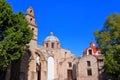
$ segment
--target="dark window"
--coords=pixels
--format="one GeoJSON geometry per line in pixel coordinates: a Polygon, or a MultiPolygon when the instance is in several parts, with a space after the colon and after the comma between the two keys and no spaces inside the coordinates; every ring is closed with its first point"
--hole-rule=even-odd
{"type": "Polygon", "coordinates": [[[72,63],[70,62],[68,63],[69,67],[72,67],[72,63]]]}
{"type": "Polygon", "coordinates": [[[30,21],[32,21],[32,18],[30,18],[30,21]]]}
{"type": "Polygon", "coordinates": [[[53,42],[51,47],[54,48],[54,44],[53,42]]]}
{"type": "Polygon", "coordinates": [[[32,13],[32,10],[30,10],[30,13],[32,13]]]}
{"type": "Polygon", "coordinates": [[[41,80],[41,64],[38,66],[36,67],[38,67],[37,74],[37,80],[41,80]]]}
{"type": "Polygon", "coordinates": [[[67,52],[64,53],[67,54],[67,52]]]}
{"type": "Polygon", "coordinates": [[[90,61],[87,61],[87,66],[91,66],[91,65],[90,61]]]}
{"type": "Polygon", "coordinates": [[[48,47],[48,43],[46,43],[46,47],[48,47]]]}
{"type": "Polygon", "coordinates": [[[31,29],[34,31],[34,28],[31,29]]]}
{"type": "Polygon", "coordinates": [[[98,54],[101,54],[101,52],[98,52],[98,54]]]}
{"type": "Polygon", "coordinates": [[[98,63],[103,63],[103,59],[98,59],[98,61],[97,59],[98,63]]]}
{"type": "Polygon", "coordinates": [[[92,50],[89,50],[89,55],[92,55],[92,50]]]}
{"type": "Polygon", "coordinates": [[[92,71],[93,70],[89,69],[87,71],[88,76],[92,76],[92,71]]]}
{"type": "Polygon", "coordinates": [[[98,59],[98,62],[103,62],[103,59],[98,59]]]}

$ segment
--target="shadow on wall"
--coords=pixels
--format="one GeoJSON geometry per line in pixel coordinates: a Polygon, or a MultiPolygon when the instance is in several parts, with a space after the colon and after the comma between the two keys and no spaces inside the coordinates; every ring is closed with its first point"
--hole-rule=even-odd
{"type": "Polygon", "coordinates": [[[28,70],[29,66],[28,66],[31,55],[32,54],[30,50],[28,49],[26,49],[26,53],[18,60],[13,63],[12,62],[11,69],[11,74],[10,72],[11,76],[10,74],[10,80],[27,80],[28,72],[28,70]]]}
{"type": "Polygon", "coordinates": [[[73,80],[77,80],[76,77],[76,64],[74,64],[73,67],[73,80]]]}

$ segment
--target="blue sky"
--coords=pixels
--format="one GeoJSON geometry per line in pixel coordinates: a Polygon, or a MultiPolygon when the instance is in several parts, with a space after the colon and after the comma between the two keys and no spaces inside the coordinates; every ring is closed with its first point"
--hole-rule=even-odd
{"type": "Polygon", "coordinates": [[[36,24],[37,22],[39,31],[38,33],[38,44],[41,45],[46,36],[48,36],[50,32],[54,32],[54,35],[58,37],[61,43],[61,47],[69,50],[77,56],[82,55],[83,52],[85,48],[87,48],[89,45],[90,41],[95,40],[93,33],[96,30],[101,30],[107,16],[113,13],[117,13],[116,12],[120,13],[120,0],[7,0],[11,5],[13,9],[14,12],[17,12],[21,11],[25,13],[26,13],[26,9],[30,6],[32,6],[34,10],[36,19],[36,24]]]}

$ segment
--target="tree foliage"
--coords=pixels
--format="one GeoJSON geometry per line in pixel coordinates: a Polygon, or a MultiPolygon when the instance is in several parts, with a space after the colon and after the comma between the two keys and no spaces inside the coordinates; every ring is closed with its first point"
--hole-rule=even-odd
{"type": "Polygon", "coordinates": [[[29,43],[29,42],[31,39],[33,35],[33,33],[29,27],[28,28],[28,23],[23,13],[21,12],[14,13],[12,10],[12,9],[9,3],[6,2],[6,0],[0,0],[0,70],[5,70],[8,66],[9,65],[16,60],[17,60],[25,53],[24,46],[25,48],[25,44],[29,43]]]}
{"type": "Polygon", "coordinates": [[[104,59],[105,65],[105,72],[110,75],[114,77],[119,80],[120,80],[120,14],[116,13],[114,14],[112,14],[108,16],[102,29],[103,30],[97,31],[95,31],[94,34],[97,41],[99,47],[102,48],[105,55],[105,61],[104,59]]]}

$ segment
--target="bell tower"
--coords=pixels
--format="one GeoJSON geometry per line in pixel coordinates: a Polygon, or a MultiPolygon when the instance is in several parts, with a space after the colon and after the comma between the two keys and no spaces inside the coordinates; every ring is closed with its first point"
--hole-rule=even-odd
{"type": "Polygon", "coordinates": [[[30,44],[37,45],[37,39],[38,41],[37,36],[38,28],[35,22],[35,20],[34,11],[32,7],[29,7],[27,10],[26,14],[26,18],[29,24],[29,26],[31,29],[31,31],[32,29],[34,34],[32,39],[30,43],[30,44]]]}
{"type": "Polygon", "coordinates": [[[95,46],[95,45],[94,41],[91,41],[90,44],[90,46],[95,46]]]}

